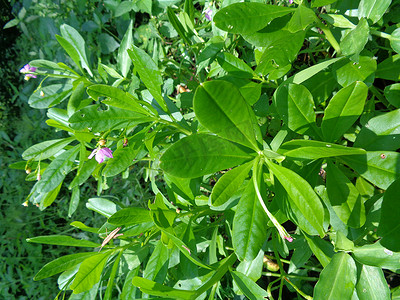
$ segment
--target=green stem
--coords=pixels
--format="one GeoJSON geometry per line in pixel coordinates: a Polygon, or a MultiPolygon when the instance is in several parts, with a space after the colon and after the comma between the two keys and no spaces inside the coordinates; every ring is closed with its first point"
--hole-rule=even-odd
{"type": "Polygon", "coordinates": [[[391,35],[386,33],[375,30],[370,30],[370,33],[373,35],[383,38],[391,40],[390,39],[392,38],[391,35]]]}
{"type": "Polygon", "coordinates": [[[296,292],[299,294],[303,297],[308,300],[312,300],[313,298],[308,295],[307,295],[304,293],[295,285],[287,278],[283,278],[296,290],[296,292]]]}
{"type": "Polygon", "coordinates": [[[160,118],[156,120],[159,122],[173,127],[174,127],[180,131],[188,136],[192,134],[192,132],[175,123],[176,122],[170,122],[166,120],[160,118]]]}
{"type": "MultiPolygon", "coordinates": [[[[284,277],[290,278],[302,280],[307,281],[317,281],[320,279],[316,277],[301,276],[295,275],[287,275],[284,277]]],[[[277,277],[281,278],[282,276],[282,275],[278,273],[268,272],[262,272],[262,275],[270,277],[277,277]]]]}
{"type": "Polygon", "coordinates": [[[326,38],[335,50],[339,56],[340,52],[341,54],[341,50],[339,45],[332,33],[330,29],[319,20],[317,23],[317,25],[324,33],[326,38]]]}

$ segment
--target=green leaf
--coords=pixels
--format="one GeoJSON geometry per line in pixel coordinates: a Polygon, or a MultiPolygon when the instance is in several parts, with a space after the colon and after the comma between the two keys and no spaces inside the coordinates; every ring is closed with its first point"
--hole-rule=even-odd
{"type": "Polygon", "coordinates": [[[337,81],[342,87],[346,87],[356,81],[364,81],[369,87],[373,82],[374,78],[377,67],[376,59],[372,57],[364,56],[360,56],[359,61],[357,62],[353,62],[347,59],[340,62],[334,65],[333,68],[334,75],[337,81]]]}
{"type": "Polygon", "coordinates": [[[400,186],[400,179],[396,179],[387,189],[384,194],[383,199],[381,211],[381,217],[380,222],[378,228],[378,235],[382,237],[380,243],[385,247],[393,251],[400,252],[400,225],[398,221],[398,216],[400,213],[400,207],[398,204],[398,194],[400,186]]]}
{"type": "Polygon", "coordinates": [[[108,223],[118,226],[123,226],[134,225],[152,221],[149,210],[139,207],[129,207],[118,211],[114,214],[108,219],[108,223]]]}
{"type": "Polygon", "coordinates": [[[231,75],[235,77],[242,78],[248,78],[252,79],[255,74],[253,70],[243,61],[237,57],[231,54],[226,52],[222,52],[217,55],[217,58],[218,62],[223,69],[231,75]]]}
{"type": "Polygon", "coordinates": [[[68,255],[63,256],[58,258],[54,260],[42,267],[36,275],[35,274],[34,280],[41,280],[65,271],[69,269],[78,264],[84,260],[89,257],[98,254],[95,252],[87,252],[83,253],[79,253],[68,255]]]}
{"type": "Polygon", "coordinates": [[[118,50],[117,62],[118,68],[121,72],[121,74],[125,77],[127,76],[129,71],[132,64],[129,55],[127,51],[133,44],[133,36],[132,32],[133,28],[133,20],[131,20],[128,27],[126,32],[121,42],[120,46],[118,50]]]}
{"type": "Polygon", "coordinates": [[[288,85],[281,85],[276,91],[274,95],[274,102],[278,112],[283,120],[290,129],[300,134],[311,134],[318,137],[317,129],[315,121],[316,117],[313,107],[314,104],[312,95],[307,88],[302,85],[293,84],[289,83],[288,85]]]}
{"type": "MultiPolygon", "coordinates": [[[[335,27],[344,28],[348,28],[352,29],[356,27],[353,23],[349,21],[346,17],[342,15],[332,14],[321,14],[320,17],[324,19],[327,22],[335,27]]],[[[336,1],[338,0],[334,0],[336,1]]]]}
{"type": "Polygon", "coordinates": [[[168,7],[167,10],[168,19],[174,28],[185,43],[190,46],[192,43],[190,39],[190,34],[187,29],[185,29],[179,19],[175,14],[171,7],[168,7]]]}
{"type": "Polygon", "coordinates": [[[257,197],[253,182],[251,179],[247,185],[246,189],[243,193],[237,207],[233,221],[232,238],[232,242],[235,252],[241,261],[245,260],[250,261],[256,257],[264,242],[267,237],[267,219],[262,207],[257,197]]]}
{"type": "Polygon", "coordinates": [[[351,299],[357,282],[357,271],[355,262],[350,256],[344,252],[340,252],[335,254],[330,262],[320,274],[320,278],[315,287],[314,292],[314,300],[328,300],[347,299],[351,299]]]}
{"type": "Polygon", "coordinates": [[[224,81],[213,80],[205,83],[197,88],[195,93],[193,106],[197,117],[202,124],[211,131],[222,137],[256,150],[260,147],[257,142],[261,144],[261,133],[253,111],[241,95],[239,90],[231,83],[224,81]]]}
{"type": "Polygon", "coordinates": [[[69,236],[59,235],[50,235],[48,236],[41,236],[30,238],[27,239],[28,242],[35,243],[45,244],[56,245],[64,246],[83,247],[89,247],[93,248],[101,246],[100,245],[100,244],[92,242],[92,241],[81,239],[76,239],[69,236]]]}
{"type": "Polygon", "coordinates": [[[65,100],[72,92],[72,84],[53,84],[47,86],[41,87],[35,90],[29,98],[28,102],[31,107],[38,109],[44,109],[58,104],[65,100]]]}
{"type": "Polygon", "coordinates": [[[217,182],[214,187],[211,194],[211,202],[213,206],[220,206],[226,203],[237,191],[240,187],[247,176],[253,164],[252,161],[248,163],[244,164],[233,169],[224,174],[217,182]]]}
{"type": "Polygon", "coordinates": [[[83,81],[80,81],[76,87],[74,89],[70,98],[68,102],[67,109],[68,116],[70,116],[78,110],[80,106],[82,101],[85,97],[85,86],[83,81]]]}
{"type": "Polygon", "coordinates": [[[398,55],[391,56],[379,64],[377,69],[376,72],[376,78],[386,79],[388,80],[399,81],[400,79],[400,71],[399,73],[400,65],[400,54],[396,54],[398,55]]]}
{"type": "Polygon", "coordinates": [[[76,186],[72,191],[71,197],[69,205],[68,213],[68,217],[70,217],[73,215],[77,208],[79,204],[80,198],[80,190],[78,186],[76,186]]]}
{"type": "Polygon", "coordinates": [[[285,143],[278,149],[278,153],[288,157],[299,159],[315,159],[340,156],[355,155],[365,154],[366,150],[343,146],[335,144],[311,140],[292,140],[285,143]]]}
{"type": "Polygon", "coordinates": [[[73,221],[75,222],[71,222],[70,225],[81,230],[94,233],[98,233],[99,232],[99,228],[95,228],[87,226],[81,222],[79,221],[73,221]]]}
{"type": "Polygon", "coordinates": [[[252,156],[250,155],[237,145],[233,143],[213,135],[203,134],[194,134],[180,140],[169,147],[165,153],[160,158],[161,164],[161,168],[166,172],[178,177],[189,178],[193,178],[213,173],[218,171],[236,166],[252,159],[252,156]]]}
{"type": "Polygon", "coordinates": [[[53,156],[61,151],[66,146],[76,139],[73,136],[68,138],[51,140],[39,143],[30,147],[22,153],[22,159],[27,160],[33,159],[35,161],[39,161],[44,160],[53,156]]]}
{"type": "Polygon", "coordinates": [[[366,18],[370,20],[374,23],[378,22],[382,17],[390,5],[392,1],[390,0],[361,0],[358,7],[358,17],[361,18],[366,18]]]}
{"type": "Polygon", "coordinates": [[[71,183],[68,188],[71,190],[72,189],[83,184],[90,176],[98,165],[98,162],[94,159],[89,160],[85,161],[81,169],[80,168],[77,174],[71,183]]]}
{"type": "Polygon", "coordinates": [[[132,284],[140,288],[141,291],[145,293],[150,295],[159,296],[163,298],[182,299],[186,299],[191,300],[196,292],[194,291],[181,290],[169,287],[147,279],[135,276],[132,281],[132,284]]]}
{"type": "Polygon", "coordinates": [[[390,291],[383,272],[381,268],[366,265],[362,265],[360,274],[357,283],[356,287],[357,293],[359,300],[387,300],[391,299],[390,295],[390,291]]]}
{"type": "Polygon", "coordinates": [[[308,26],[318,20],[313,10],[309,8],[302,4],[300,4],[297,8],[293,15],[288,24],[288,30],[291,32],[296,32],[301,30],[305,30],[308,26]]]}
{"type": "Polygon", "coordinates": [[[96,212],[108,218],[112,216],[117,211],[117,207],[115,203],[107,199],[103,198],[90,198],[87,203],[86,206],[87,208],[96,212]]]}
{"type": "Polygon", "coordinates": [[[130,94],[118,88],[110,86],[103,84],[96,84],[90,86],[87,90],[88,95],[96,100],[100,97],[108,97],[108,99],[101,101],[104,103],[116,107],[132,111],[133,111],[147,116],[151,114],[139,104],[139,100],[130,94]]]}
{"type": "Polygon", "coordinates": [[[326,172],[326,183],[329,200],[337,216],[346,224],[351,227],[358,228],[364,224],[366,219],[365,208],[362,198],[355,186],[351,182],[331,161],[328,161],[326,172]]]}
{"type": "Polygon", "coordinates": [[[91,69],[90,69],[88,60],[86,55],[85,42],[85,41],[79,33],[78,31],[77,31],[72,27],[66,24],[64,24],[60,26],[60,30],[61,34],[65,40],[67,40],[74,48],[78,54],[79,56],[79,60],[80,64],[77,64],[82,66],[82,68],[86,69],[90,76],[93,76],[91,69]]]}
{"type": "Polygon", "coordinates": [[[92,105],[84,108],[74,113],[69,119],[70,124],[73,129],[78,130],[82,130],[90,128],[95,132],[102,132],[106,131],[110,129],[117,129],[125,127],[129,125],[138,124],[148,122],[154,120],[151,118],[143,115],[134,111],[117,108],[113,107],[109,107],[107,110],[99,111],[99,105],[92,105]]]}
{"type": "Polygon", "coordinates": [[[331,4],[337,1],[338,0],[312,0],[311,3],[311,7],[319,7],[331,4]]]}
{"type": "Polygon", "coordinates": [[[367,150],[376,151],[396,151],[400,146],[400,109],[397,109],[374,117],[368,121],[357,136],[354,146],[363,148],[367,150]]]}
{"type": "Polygon", "coordinates": [[[324,209],[320,200],[308,182],[296,173],[291,170],[278,165],[266,160],[267,165],[268,167],[279,181],[285,189],[289,196],[289,201],[298,208],[307,221],[311,224],[322,238],[325,234],[323,227],[324,217],[324,209]]]}
{"type": "Polygon", "coordinates": [[[3,27],[3,29],[7,29],[18,25],[20,21],[21,20],[14,18],[16,19],[13,19],[7,22],[3,27]]]}
{"type": "Polygon", "coordinates": [[[113,52],[119,47],[119,43],[110,35],[106,33],[100,33],[97,38],[98,42],[99,42],[100,48],[102,54],[109,54],[113,52]]]}
{"type": "Polygon", "coordinates": [[[368,94],[368,87],[363,82],[357,81],[352,84],[342,89],[332,97],[325,111],[321,127],[325,140],[329,142],[335,142],[351,127],[361,114],[364,108],[364,104],[368,94]]]}
{"type": "Polygon", "coordinates": [[[281,6],[258,3],[235,3],[223,8],[216,13],[213,19],[217,27],[225,31],[232,33],[247,34],[255,32],[263,28],[274,19],[286,15],[296,9],[281,6]]]}
{"type": "Polygon", "coordinates": [[[390,39],[390,44],[393,50],[397,52],[398,53],[400,53],[400,28],[398,28],[392,32],[390,39]]]}
{"type": "MultiPolygon", "coordinates": [[[[310,236],[303,232],[303,234],[312,252],[316,257],[319,261],[323,267],[326,267],[329,263],[334,254],[335,254],[333,245],[329,242],[325,240],[315,236],[310,236]]],[[[296,248],[299,249],[301,248],[296,248]]]]}
{"type": "Polygon", "coordinates": [[[344,156],[340,157],[340,160],[353,169],[363,177],[375,185],[384,190],[388,188],[400,175],[400,167],[399,163],[400,159],[400,154],[396,152],[382,151],[368,151],[366,155],[360,155],[344,156]]]}
{"type": "Polygon", "coordinates": [[[68,55],[74,62],[82,72],[83,74],[83,71],[80,62],[80,57],[78,52],[72,44],[68,40],[61,36],[57,35],[55,35],[58,42],[64,49],[67,53],[68,55]]]}
{"type": "Polygon", "coordinates": [[[143,277],[149,280],[153,280],[159,283],[163,283],[167,275],[168,265],[169,261],[168,260],[169,256],[167,247],[163,243],[159,239],[149,259],[143,272],[143,277]]]}
{"type": "Polygon", "coordinates": [[[42,193],[50,192],[63,181],[66,176],[73,168],[76,156],[79,150],[79,145],[76,146],[65,152],[59,155],[46,169],[42,175],[42,177],[38,184],[38,190],[42,193]]]}
{"type": "Polygon", "coordinates": [[[384,92],[386,98],[389,102],[392,105],[397,108],[400,108],[400,83],[395,83],[397,84],[388,85],[385,87],[384,92]]]}
{"type": "Polygon", "coordinates": [[[113,264],[113,265],[107,284],[107,288],[104,295],[104,300],[108,300],[112,299],[112,293],[116,275],[119,269],[120,259],[124,252],[122,251],[121,250],[118,254],[118,255],[113,264]]]}
{"type": "Polygon", "coordinates": [[[76,275],[75,278],[70,287],[73,291],[74,294],[78,294],[89,290],[100,280],[101,274],[106,263],[108,259],[112,252],[103,252],[88,258],[82,262],[76,275]]]}
{"type": "Polygon", "coordinates": [[[122,172],[135,163],[135,160],[140,152],[143,150],[142,144],[133,142],[127,147],[122,147],[116,150],[113,154],[113,158],[108,161],[106,166],[104,169],[102,174],[107,177],[111,177],[116,175],[122,172]]]}
{"type": "Polygon", "coordinates": [[[380,241],[373,244],[369,244],[359,247],[355,247],[353,254],[354,258],[359,262],[366,265],[373,266],[381,268],[389,269],[395,272],[399,267],[400,256],[400,252],[393,252],[387,249],[381,245],[380,241]]]}
{"type": "Polygon", "coordinates": [[[344,56],[352,56],[351,59],[357,62],[360,53],[364,48],[368,40],[369,32],[369,28],[368,23],[365,18],[361,18],[361,19],[355,28],[350,31],[343,39],[340,44],[340,47],[344,56]]]}
{"type": "Polygon", "coordinates": [[[242,273],[237,271],[232,271],[230,272],[233,278],[235,283],[236,283],[243,294],[249,299],[254,300],[265,299],[269,299],[269,295],[266,290],[263,289],[248,277],[242,273]]]}
{"type": "Polygon", "coordinates": [[[161,93],[161,86],[163,82],[160,72],[156,64],[148,54],[141,49],[134,46],[132,48],[127,50],[130,57],[134,65],[136,71],[138,72],[141,79],[154,98],[163,110],[167,112],[167,107],[161,93]]]}

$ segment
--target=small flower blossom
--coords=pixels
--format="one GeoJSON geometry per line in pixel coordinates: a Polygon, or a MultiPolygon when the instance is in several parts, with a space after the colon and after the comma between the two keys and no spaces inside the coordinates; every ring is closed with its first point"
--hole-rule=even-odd
{"type": "Polygon", "coordinates": [[[212,21],[212,16],[213,12],[212,9],[208,8],[210,9],[208,9],[205,11],[205,15],[206,19],[209,19],[207,20],[212,21]]]}
{"type": "Polygon", "coordinates": [[[289,4],[292,4],[293,2],[293,0],[289,0],[289,4]]]}
{"type": "Polygon", "coordinates": [[[30,78],[37,78],[37,76],[33,74],[30,74],[30,72],[34,72],[36,71],[36,67],[33,67],[28,64],[27,64],[22,68],[20,69],[20,73],[26,74],[24,78],[27,82],[30,78]]]}
{"type": "Polygon", "coordinates": [[[113,158],[112,151],[112,150],[106,147],[100,148],[101,147],[94,149],[88,158],[88,159],[92,159],[94,155],[95,157],[95,158],[98,163],[102,163],[104,161],[105,157],[113,158]]]}

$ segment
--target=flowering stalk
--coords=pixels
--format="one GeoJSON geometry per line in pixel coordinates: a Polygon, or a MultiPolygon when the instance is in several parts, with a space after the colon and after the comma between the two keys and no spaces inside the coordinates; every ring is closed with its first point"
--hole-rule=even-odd
{"type": "Polygon", "coordinates": [[[259,189],[257,180],[258,176],[258,172],[260,157],[259,157],[255,160],[253,170],[254,173],[253,176],[253,181],[257,197],[260,203],[268,217],[276,228],[278,230],[279,234],[283,240],[285,239],[290,242],[294,241],[293,240],[293,239],[290,235],[285,229],[276,219],[270,212],[266,206],[263,199],[259,189]]]}

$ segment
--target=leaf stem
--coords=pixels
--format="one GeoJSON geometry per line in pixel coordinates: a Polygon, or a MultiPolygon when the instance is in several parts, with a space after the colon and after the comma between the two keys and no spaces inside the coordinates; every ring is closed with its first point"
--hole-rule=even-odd
{"type": "Polygon", "coordinates": [[[326,38],[335,50],[339,56],[341,54],[341,50],[339,45],[332,33],[329,27],[324,24],[323,24],[321,20],[318,20],[317,25],[324,33],[326,38]]]}

